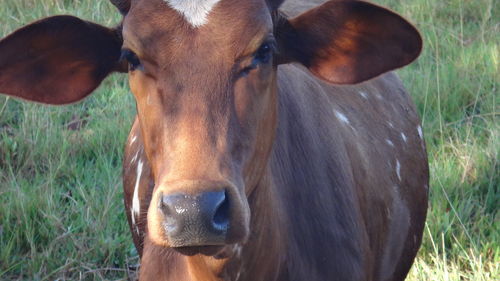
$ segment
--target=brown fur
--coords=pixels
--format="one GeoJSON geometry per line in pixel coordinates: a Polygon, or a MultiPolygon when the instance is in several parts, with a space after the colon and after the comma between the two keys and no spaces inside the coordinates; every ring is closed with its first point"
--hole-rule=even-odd
{"type": "MultiPolygon", "coordinates": [[[[272,156],[266,172],[249,199],[254,218],[250,228],[258,229],[245,245],[236,265],[229,258],[227,270],[228,274],[235,271],[234,267],[239,267],[249,275],[242,274],[240,280],[330,280],[328,276],[342,276],[338,280],[403,280],[420,244],[427,201],[428,173],[425,150],[417,131],[419,121],[412,103],[396,77],[392,74],[355,86],[334,87],[315,80],[297,66],[284,66],[279,68],[284,86],[280,89],[278,132],[272,156]],[[391,220],[398,221],[397,207],[391,205],[395,199],[408,208],[408,230],[402,239],[406,241],[402,250],[400,245],[391,246],[387,239],[391,220]],[[381,266],[385,248],[395,252],[393,274],[385,272],[381,266]],[[352,126],[346,126],[333,115],[333,108],[345,113],[352,126]],[[265,277],[255,276],[269,264],[271,272],[265,277]],[[400,161],[402,181],[398,181],[395,161],[400,161]],[[407,143],[401,137],[401,132],[406,133],[407,143]],[[385,139],[392,140],[394,147],[386,143],[385,139]],[[366,93],[367,99],[360,96],[359,91],[366,93]],[[278,279],[268,277],[280,275],[278,279]],[[380,276],[394,276],[385,279],[380,276]],[[355,276],[364,272],[365,276],[355,276]]],[[[131,159],[132,153],[127,153],[128,157],[123,160],[130,172],[124,177],[134,179],[134,165],[131,159]]],[[[148,267],[157,267],[143,262],[141,272],[148,271],[148,267]]],[[[133,192],[133,186],[126,183],[124,189],[133,192]]],[[[169,255],[176,256],[175,251],[164,249],[169,255]]],[[[135,136],[139,129],[133,129],[130,136],[135,136]]],[[[150,245],[153,252],[158,251],[155,246],[150,245]]],[[[206,280],[200,277],[186,280],[206,280]]],[[[178,256],[180,260],[191,258],[178,256]]],[[[166,276],[164,280],[174,280],[166,276]]],[[[145,255],[152,255],[146,250],[145,255]]]]}
{"type": "Polygon", "coordinates": [[[140,65],[129,70],[131,89],[136,98],[138,113],[126,145],[123,173],[125,207],[134,242],[141,256],[140,280],[203,281],[404,280],[420,245],[426,213],[428,189],[428,165],[418,117],[410,98],[397,77],[388,71],[407,64],[417,57],[421,49],[421,40],[417,31],[402,18],[385,9],[359,1],[331,1],[290,20],[274,9],[283,1],[247,0],[221,0],[211,12],[206,25],[194,28],[162,0],[122,1],[115,0],[115,4],[124,16],[123,24],[112,30],[68,17],[52,19],[84,32],[83,46],[74,46],[67,42],[74,34],[71,28],[62,30],[57,38],[50,37],[43,22],[34,23],[0,41],[0,48],[10,57],[0,56],[0,92],[31,100],[59,104],[83,98],[111,71],[122,69],[118,45],[123,39],[123,48],[135,53],[140,65]],[[158,205],[166,194],[195,194],[223,190],[229,199],[229,225],[224,244],[190,245],[174,248],[164,225],[165,217],[158,205]],[[61,46],[61,57],[46,56],[48,48],[34,47],[42,65],[66,66],[82,60],[82,68],[48,67],[47,73],[32,73],[31,63],[15,50],[27,40],[33,45],[61,46]],[[263,42],[275,42],[279,50],[269,62],[254,62],[263,42]],[[33,75],[43,91],[35,90],[25,82],[33,75]],[[70,83],[54,78],[54,74],[73,78],[70,83]],[[45,93],[52,87],[58,90],[49,99],[45,93]],[[103,39],[87,43],[92,34],[103,39]],[[331,82],[342,84],[363,83],[349,86],[333,86],[331,82]],[[34,40],[32,34],[42,34],[34,40]],[[135,192],[139,204],[134,204],[135,192]]]}

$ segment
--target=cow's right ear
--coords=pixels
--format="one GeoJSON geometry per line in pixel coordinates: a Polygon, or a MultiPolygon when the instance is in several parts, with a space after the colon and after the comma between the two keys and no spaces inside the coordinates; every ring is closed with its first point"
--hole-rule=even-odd
{"type": "Polygon", "coordinates": [[[345,84],[358,83],[375,77],[383,73],[403,66],[408,64],[418,57],[422,48],[422,40],[419,33],[413,26],[400,16],[391,11],[367,2],[351,0],[347,1],[331,0],[296,17],[289,20],[284,17],[278,17],[275,34],[277,38],[279,52],[278,63],[299,62],[308,68],[316,76],[332,83],[345,84]]]}
{"type": "Polygon", "coordinates": [[[70,16],[54,16],[35,22],[16,31],[0,41],[0,93],[32,101],[55,105],[71,103],[81,100],[97,88],[104,78],[113,71],[120,71],[123,65],[119,63],[121,51],[122,41],[119,31],[105,27],[70,16]]]}

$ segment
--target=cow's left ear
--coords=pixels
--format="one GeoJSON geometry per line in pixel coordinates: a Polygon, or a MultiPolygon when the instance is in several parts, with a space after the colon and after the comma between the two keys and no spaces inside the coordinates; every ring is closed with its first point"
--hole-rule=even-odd
{"type": "Polygon", "coordinates": [[[49,104],[65,104],[74,102],[82,99],[91,93],[110,72],[121,70],[120,58],[122,41],[120,32],[70,16],[55,16],[38,21],[20,29],[0,41],[0,92],[5,94],[24,99],[49,104]]]}
{"type": "Polygon", "coordinates": [[[277,21],[275,35],[278,42],[280,54],[278,58],[278,63],[298,62],[304,65],[315,75],[329,82],[340,84],[352,84],[367,80],[386,72],[408,64],[418,57],[422,48],[422,40],[417,30],[409,23],[400,16],[386,9],[366,2],[356,1],[342,1],[334,0],[312,9],[290,20],[282,19],[277,21]]]}

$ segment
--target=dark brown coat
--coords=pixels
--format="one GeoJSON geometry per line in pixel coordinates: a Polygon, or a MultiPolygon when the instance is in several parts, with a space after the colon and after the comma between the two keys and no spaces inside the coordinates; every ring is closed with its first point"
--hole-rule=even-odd
{"type": "MultiPolygon", "coordinates": [[[[427,206],[428,184],[428,167],[422,131],[414,105],[396,75],[389,71],[414,61],[421,49],[421,40],[417,31],[401,17],[383,8],[361,1],[331,1],[290,19],[276,10],[282,1],[247,0],[221,0],[203,17],[172,0],[115,1],[125,20],[118,28],[110,29],[69,16],[47,18],[19,30],[0,41],[0,92],[28,100],[52,104],[70,103],[85,98],[111,71],[124,71],[127,64],[131,89],[137,101],[138,114],[127,141],[123,170],[125,207],[134,242],[141,256],[140,280],[199,281],[248,281],[403,280],[407,275],[421,242],[427,206]]],[[[287,5],[287,15],[296,15],[296,10],[287,5]]]]}

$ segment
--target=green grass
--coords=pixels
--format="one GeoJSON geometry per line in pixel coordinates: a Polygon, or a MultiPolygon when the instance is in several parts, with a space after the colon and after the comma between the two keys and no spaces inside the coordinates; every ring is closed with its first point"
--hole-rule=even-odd
{"type": "MultiPolygon", "coordinates": [[[[0,97],[0,280],[93,280],[126,278],[127,265],[137,263],[122,204],[121,179],[121,161],[125,139],[135,111],[133,99],[129,92],[125,77],[113,76],[105,81],[95,94],[81,103],[64,107],[49,107],[17,101],[10,98],[0,97]],[[81,130],[68,130],[68,123],[85,123],[81,130]]],[[[408,280],[500,280],[500,170],[498,161],[500,146],[499,94],[500,78],[500,3],[494,0],[379,0],[374,1],[396,10],[413,21],[422,32],[425,43],[424,52],[417,62],[399,72],[421,113],[430,161],[431,177],[430,207],[422,248],[408,280]]],[[[49,1],[21,0],[3,0],[0,5],[0,37],[27,23],[48,15],[70,14],[111,26],[119,21],[118,15],[107,1],[89,0],[53,0],[49,1]]]]}

